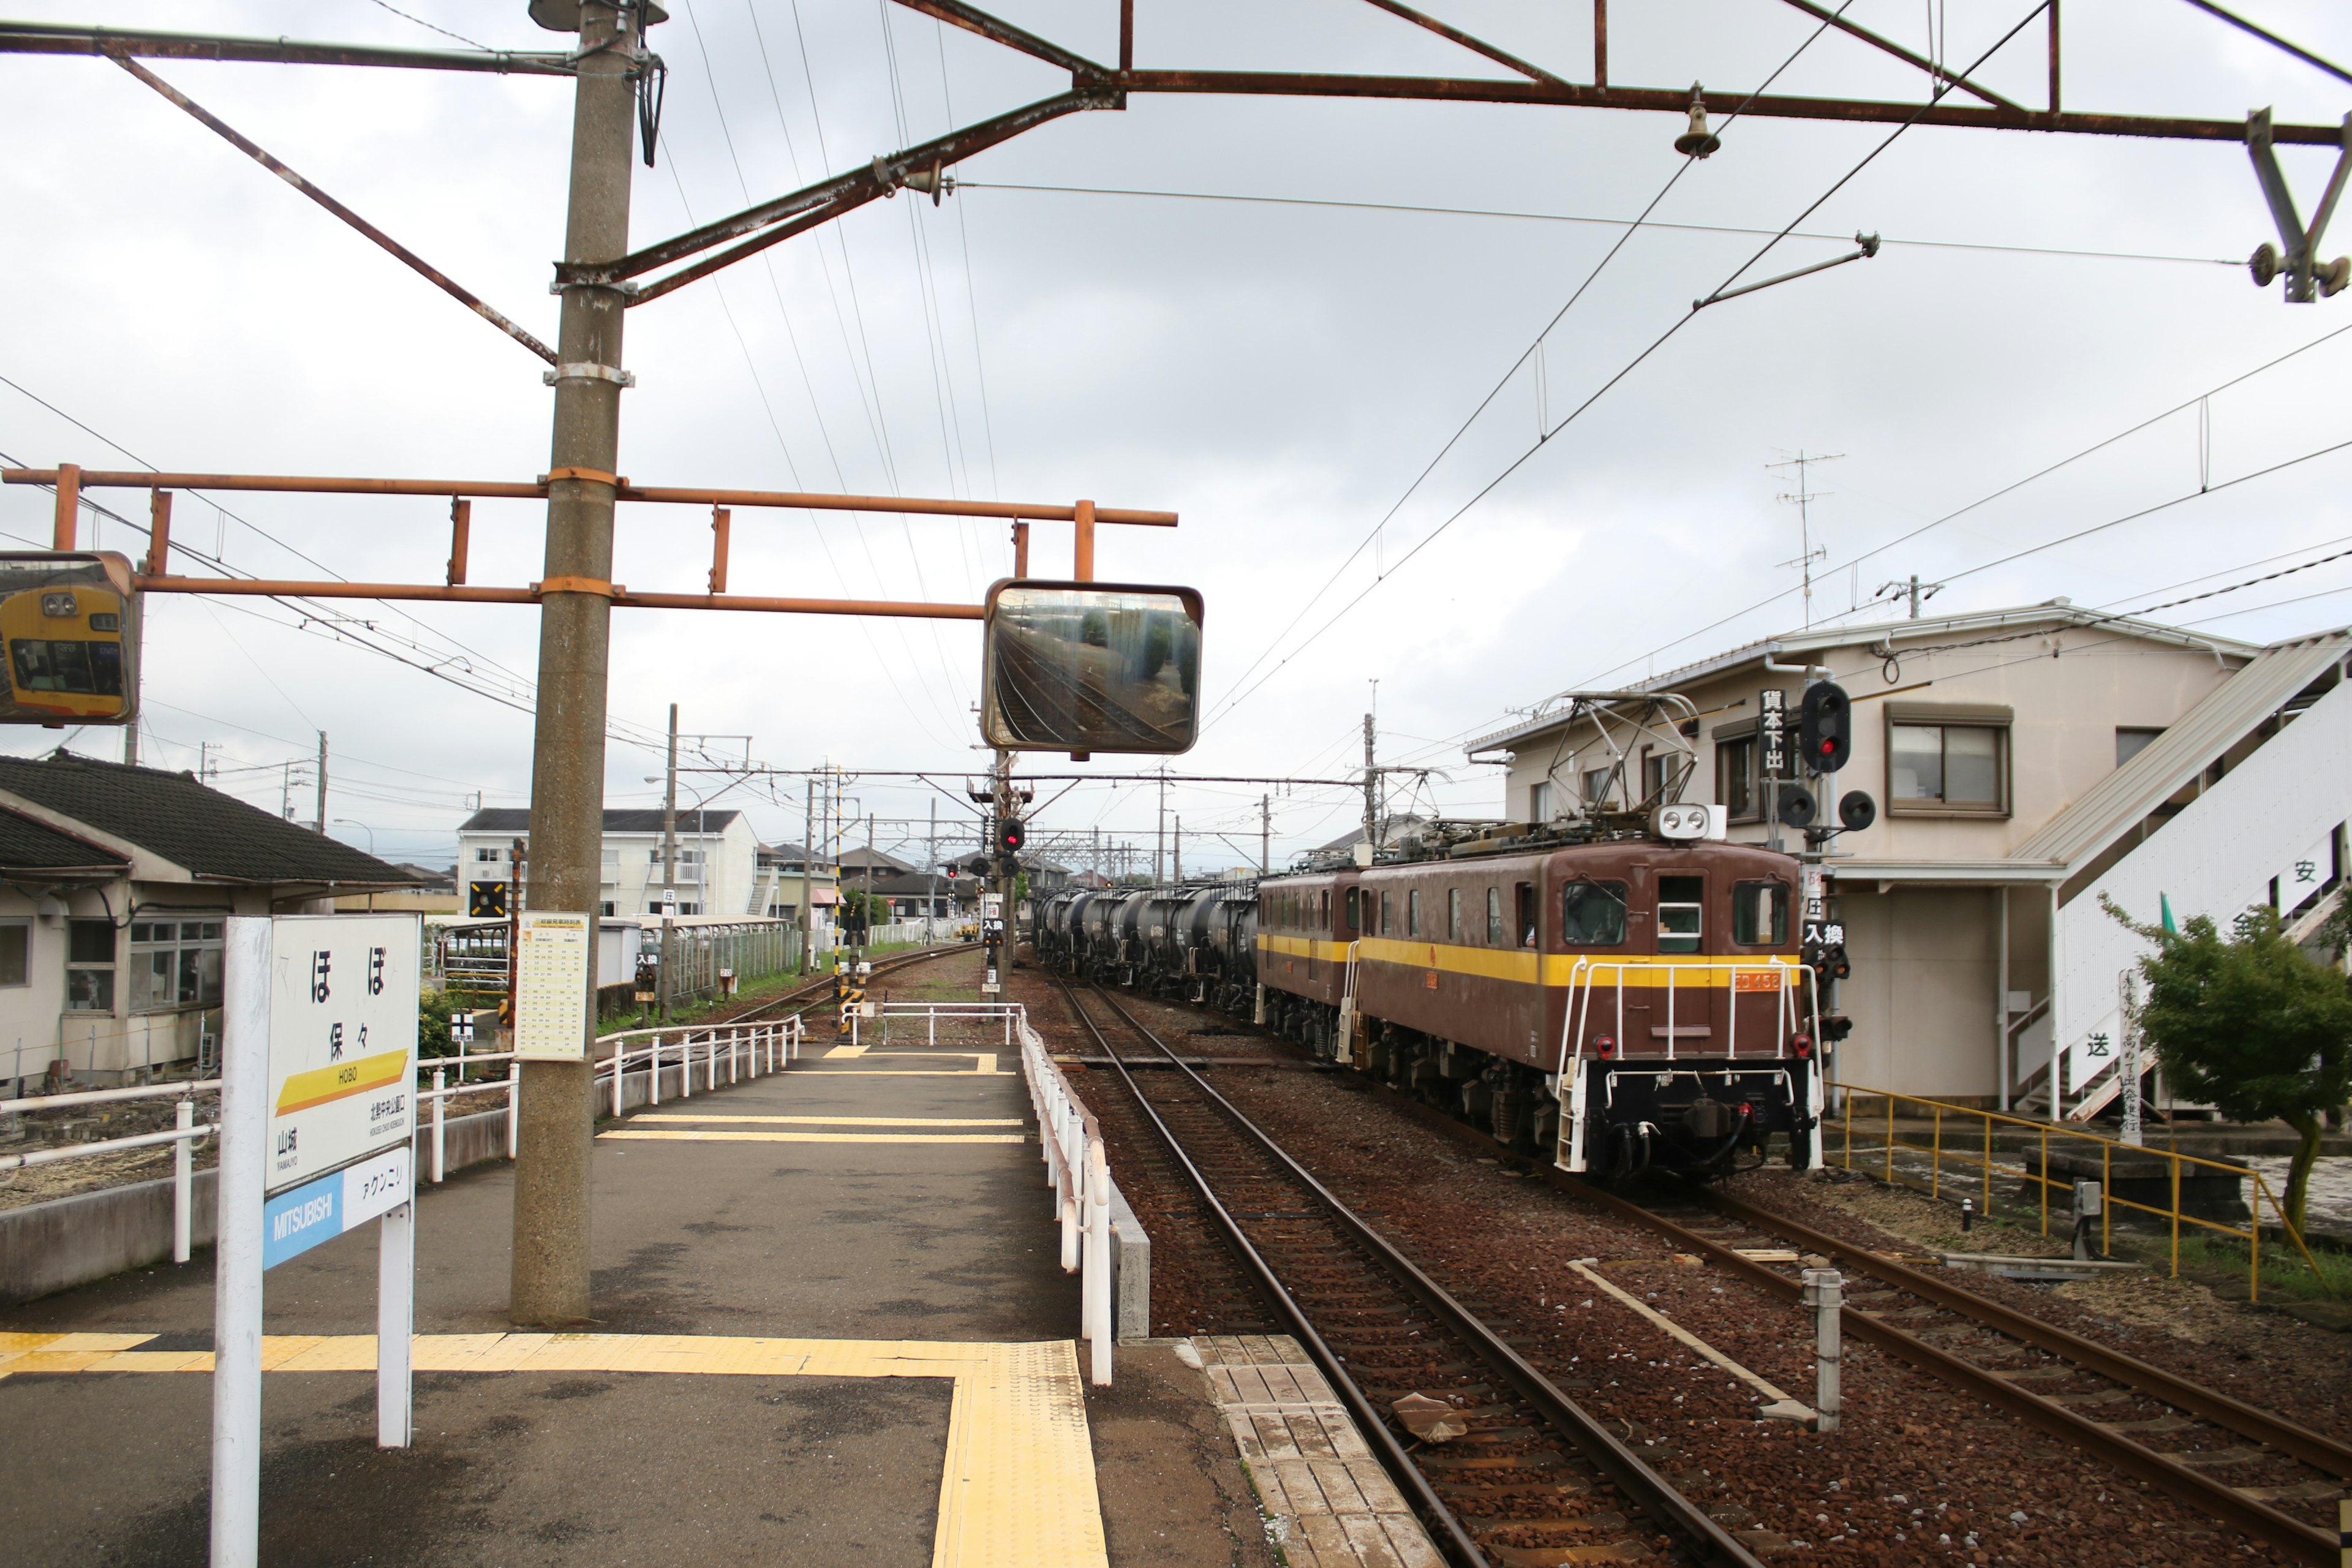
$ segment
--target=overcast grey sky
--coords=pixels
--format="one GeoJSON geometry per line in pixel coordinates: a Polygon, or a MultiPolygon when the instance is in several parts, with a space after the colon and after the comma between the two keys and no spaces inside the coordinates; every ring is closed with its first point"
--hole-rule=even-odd
{"type": "MultiPolygon", "coordinates": [[[[1493,771],[1463,763],[1460,739],[1555,689],[1649,674],[1801,622],[1797,518],[1770,464],[1798,451],[1843,454],[1817,476],[1815,619],[1846,613],[1890,578],[1950,579],[1937,611],[2042,600],[2134,609],[2352,546],[2347,450],[1985,571],[2000,556],[2341,443],[2351,337],[2329,342],[1894,551],[1873,548],[2347,325],[2352,298],[2288,307],[2242,266],[2269,225],[2242,146],[1918,128],[1902,136],[1801,226],[1888,238],[1878,258],[1706,310],[1465,511],[1466,502],[1753,254],[1759,237],[1665,226],[1636,233],[1527,363],[1521,357],[1622,230],[1655,195],[1661,223],[1777,230],[1850,172],[1888,127],[1740,121],[1712,160],[1684,167],[1673,116],[1557,109],[1191,97],[1068,117],[968,163],[945,205],[904,195],[631,313],[622,469],[639,483],[877,490],[1177,509],[1178,531],[1105,530],[1102,575],[1192,584],[1207,595],[1209,729],[1185,771],[1337,776],[1360,759],[1360,721],[1377,684],[1384,760],[1444,766],[1435,802],[1463,814],[1499,808],[1493,771]],[[1521,367],[1410,500],[1412,482],[1515,363],[1521,367]],[[1075,193],[1021,185],[1289,198],[1259,204],[1075,193]],[[1297,204],[1300,200],[1537,215],[1454,216],[1297,204]],[[1924,241],[2188,259],[2121,259],[1903,243],[1924,241]]],[[[1,453],[26,464],[521,479],[547,467],[544,367],[106,61],[0,57],[0,247],[16,301],[0,363],[1,453]]],[[[194,767],[201,743],[227,759],[224,785],[275,809],[293,760],[330,731],[336,834],[390,857],[446,861],[467,805],[528,800],[530,731],[526,704],[537,618],[528,608],[348,605],[355,624],[326,628],[265,602],[156,597],[147,616],[147,760],[194,767]]],[[[659,165],[637,169],[633,233],[643,243],[1066,86],[1049,68],[877,0],[672,0],[653,43],[672,68],[659,165]]],[[[164,61],[157,72],[543,337],[551,337],[572,94],[559,79],[164,61]]],[[[613,714],[645,742],[677,700],[685,723],[781,767],[971,768],[978,638],[971,625],[622,612],[615,618],[613,714]]],[[[2067,0],[2067,108],[2335,123],[2352,89],[2173,0],[2067,0]]],[[[745,593],[972,599],[1011,563],[999,524],[738,513],[730,585],[745,593]]],[[[1494,75],[1442,40],[1347,1],[1139,3],[1139,65],[1494,75]]],[[[385,580],[436,581],[447,546],[445,504],[245,496],[180,500],[174,535],[255,574],[385,580]]],[[[1667,88],[1702,79],[1718,116],[1807,41],[1816,24],[1771,0],[1621,0],[1612,12],[1612,79],[1667,88]]],[[[375,2],[18,4],[18,15],[63,21],[461,47],[375,2]]],[[[2352,619],[2351,560],[2163,615],[2256,643],[2352,619]]],[[[1964,66],[2015,24],[2031,0],[1854,0],[1849,16],[1964,66]]],[[[1452,0],[1439,13],[1575,80],[1591,73],[1587,6],[1452,0]]],[[[615,578],[635,588],[692,590],[708,560],[704,513],[624,510],[615,578]]],[[[1918,100],[1920,75],[1832,32],[1804,47],[1775,91],[1918,100]]],[[[521,584],[539,576],[540,505],[481,502],[475,508],[473,581],[521,584]]],[[[1087,784],[1053,805],[1038,826],[1150,837],[1153,791],[1087,784]]],[[[513,5],[404,0],[402,11],[493,47],[560,47],[513,5]]],[[[1098,59],[1116,56],[1111,0],[1017,0],[1001,14],[1098,59]]],[[[2244,12],[2327,58],[2352,61],[2352,11],[2320,0],[2244,0],[2244,12]]],[[[1257,789],[1200,785],[1171,792],[1186,825],[1255,847],[1257,789]]],[[[1344,832],[1355,802],[1328,788],[1275,800],[1276,854],[1344,832]]],[[[1978,73],[1996,90],[2043,101],[2039,21],[1978,73]]],[[[800,837],[797,784],[731,790],[766,838],[800,837]]],[[[653,804],[658,749],[614,743],[608,799],[653,804]]],[[[869,782],[853,792],[880,816],[958,815],[921,785],[869,782]]],[[[10,486],[0,532],[46,543],[48,497],[10,486]]],[[[2307,211],[2332,159],[2298,147],[2281,155],[2307,211]]],[[[1790,239],[1752,276],[1838,254],[1840,241],[1790,239]]],[[[1034,568],[1064,569],[1068,531],[1040,526],[1034,568]]],[[[90,730],[72,745],[115,756],[121,737],[90,730]]],[[[1193,868],[1236,863],[1223,845],[1187,851],[1193,868]]],[[[142,496],[96,498],[143,519],[142,496]]]]}

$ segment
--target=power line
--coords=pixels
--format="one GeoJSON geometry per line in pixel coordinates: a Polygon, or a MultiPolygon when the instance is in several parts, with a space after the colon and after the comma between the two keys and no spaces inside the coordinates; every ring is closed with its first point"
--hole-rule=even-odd
{"type": "MultiPolygon", "coordinates": [[[[1265,683],[1244,684],[1362,554],[1379,541],[1387,526],[1533,356],[1538,356],[1545,341],[1696,163],[1696,156],[1686,156],[1647,204],[1643,212],[1590,270],[1564,303],[1370,531],[1234,682],[1237,694],[1225,700],[1201,727],[1205,731],[1265,683]]],[[[1555,432],[1546,432],[1538,442],[1398,562],[1398,568],[1527,459],[1555,432]]],[[[1824,20],[1723,122],[1727,129],[1753,100],[1771,85],[1827,30],[1830,23],[1824,20]]],[[[1688,321],[1684,317],[1560,425],[1572,421],[1688,321]]],[[[1278,662],[1265,679],[1270,679],[1339,617],[1336,616],[1278,662]]],[[[1389,574],[1376,562],[1374,582],[1339,612],[1342,616],[1389,574]]],[[[1843,0],[1839,16],[1855,1],[1843,0]]]]}
{"type": "MultiPolygon", "coordinates": [[[[956,191],[985,190],[1160,199],[1516,220],[1708,234],[1762,236],[1778,232],[1763,228],[1511,210],[1216,193],[957,181],[956,191]]],[[[2243,268],[2245,259],[1974,242],[1884,237],[1883,246],[2075,258],[2141,261],[2243,268]]],[[[1852,244],[1851,235],[1797,231],[1787,237],[1852,244]]]]}

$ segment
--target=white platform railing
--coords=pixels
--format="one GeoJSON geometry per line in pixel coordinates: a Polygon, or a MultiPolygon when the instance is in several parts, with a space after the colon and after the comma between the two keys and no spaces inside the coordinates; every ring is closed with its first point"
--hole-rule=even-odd
{"type": "Polygon", "coordinates": [[[1019,1005],[1003,1006],[1010,1032],[1018,1041],[1023,1069],[1039,1127],[1047,1184],[1054,1192],[1054,1211],[1061,1224],[1061,1265],[1081,1276],[1081,1330],[1090,1347],[1089,1380],[1098,1387],[1111,1384],[1115,1329],[1112,1295],[1111,1234],[1114,1191],[1100,1125],[1074,1093],[1019,1005]]]}

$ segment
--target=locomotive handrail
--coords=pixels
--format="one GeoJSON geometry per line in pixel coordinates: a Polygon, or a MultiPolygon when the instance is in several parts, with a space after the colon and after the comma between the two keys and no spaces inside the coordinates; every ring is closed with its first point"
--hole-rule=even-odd
{"type": "MultiPolygon", "coordinates": [[[[1669,954],[1670,963],[1654,964],[1651,954],[1619,957],[1578,955],[1566,985],[1570,994],[1564,1015],[1557,1072],[1565,1072],[1570,1062],[1582,1060],[1593,993],[1601,987],[1600,974],[1603,970],[1614,972],[1616,1037],[1624,1052],[1624,973],[1629,970],[1649,971],[1663,967],[1667,973],[1666,1060],[1675,1060],[1676,971],[1684,969],[1728,973],[1731,999],[1727,1027],[1727,1056],[1738,1057],[1738,975],[1742,972],[1802,976],[1817,1037],[1819,1008],[1818,979],[1811,966],[1778,954],[1754,959],[1684,959],[1669,954]]],[[[1781,980],[1773,986],[1777,996],[1775,1057],[1785,1054],[1793,1017],[1796,986],[1781,980]]]]}

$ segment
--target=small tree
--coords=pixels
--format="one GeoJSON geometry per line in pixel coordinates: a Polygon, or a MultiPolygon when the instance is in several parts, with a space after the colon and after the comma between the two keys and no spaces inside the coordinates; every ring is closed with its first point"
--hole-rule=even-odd
{"type": "Polygon", "coordinates": [[[2191,917],[2179,931],[2137,923],[2103,894],[2107,911],[2158,949],[2138,963],[2148,987],[2141,1025],[2171,1082],[2187,1096],[2210,1103],[2237,1122],[2283,1120],[2300,1135],[2284,1201],[2288,1221],[2298,1233],[2304,1230],[2309,1178],[2319,1153],[2325,1114],[2352,1095],[2352,977],[2313,962],[2286,936],[2277,912],[2258,907],[2240,916],[2226,938],[2209,916],[2191,917]]]}

